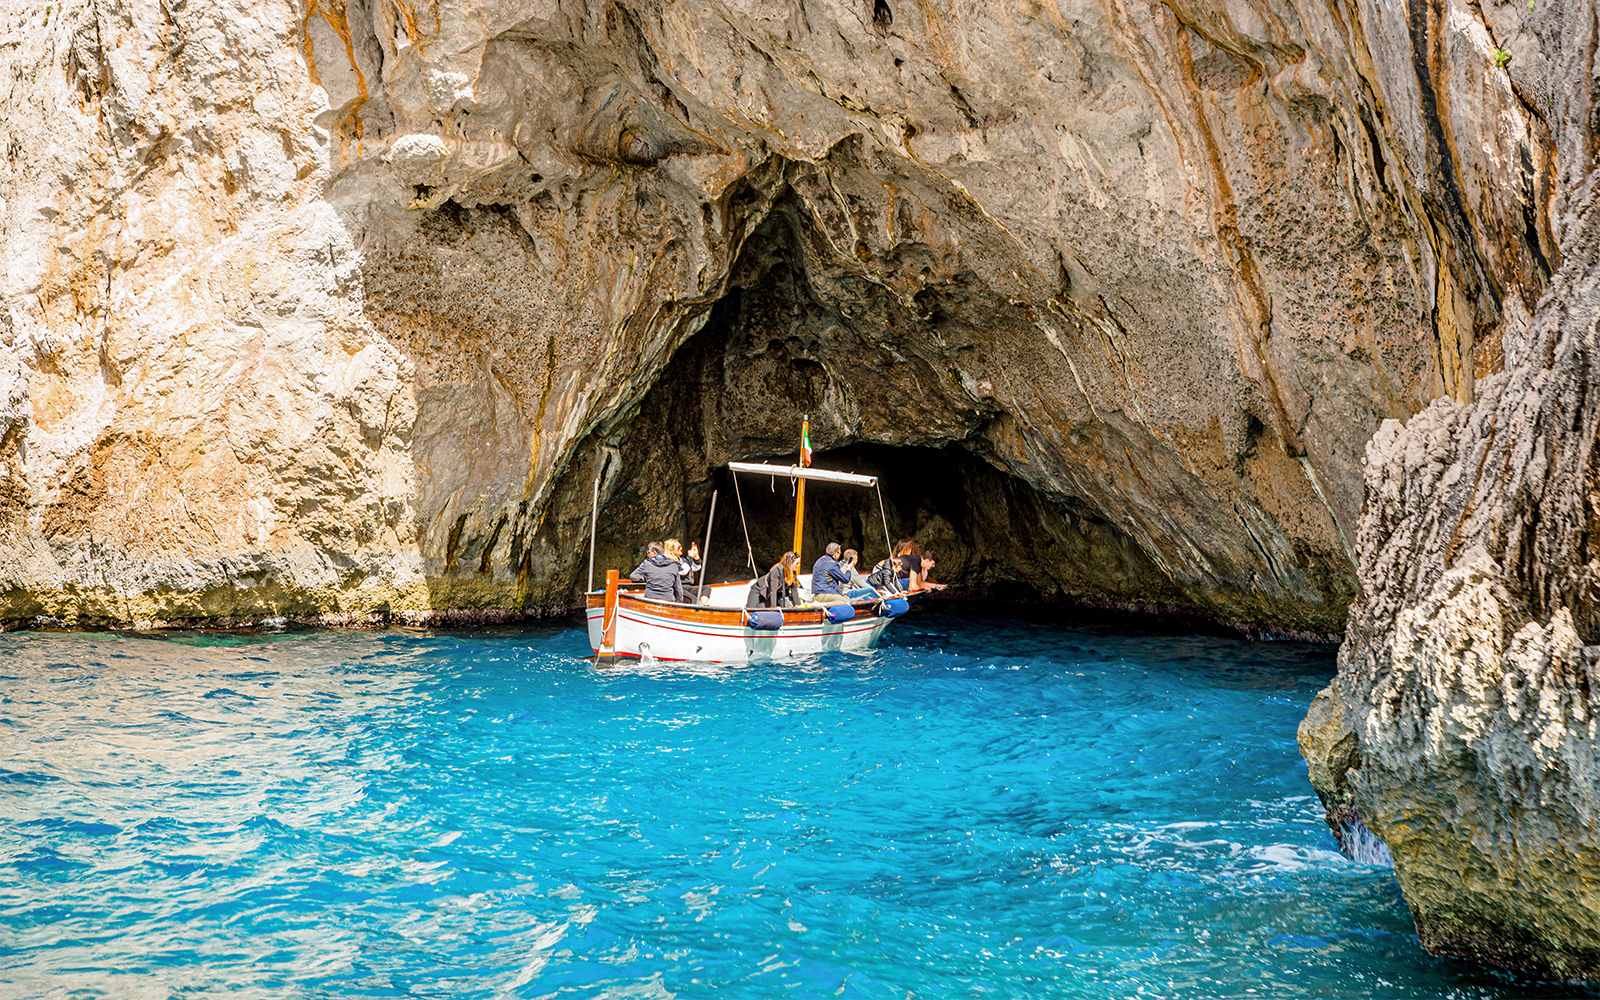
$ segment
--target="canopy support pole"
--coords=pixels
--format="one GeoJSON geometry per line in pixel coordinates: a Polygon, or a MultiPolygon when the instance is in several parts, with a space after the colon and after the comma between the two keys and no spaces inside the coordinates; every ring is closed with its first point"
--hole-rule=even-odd
{"type": "Polygon", "coordinates": [[[695,597],[696,606],[700,603],[704,587],[704,579],[706,567],[709,561],[709,540],[713,523],[718,493],[714,490],[709,510],[704,544],[701,551],[701,567],[695,597]]]}
{"type": "MultiPolygon", "coordinates": [[[[793,550],[798,556],[802,556],[802,545],[806,482],[804,478],[799,478],[796,493],[796,506],[794,527],[793,550]]],[[[804,467],[810,465],[809,432],[809,414],[803,418],[799,467],[804,467]]],[[[804,566],[803,557],[799,565],[804,566]]]]}
{"type": "Polygon", "coordinates": [[[803,479],[798,482],[796,497],[796,509],[794,527],[793,550],[797,555],[801,554],[806,484],[803,479]]]}

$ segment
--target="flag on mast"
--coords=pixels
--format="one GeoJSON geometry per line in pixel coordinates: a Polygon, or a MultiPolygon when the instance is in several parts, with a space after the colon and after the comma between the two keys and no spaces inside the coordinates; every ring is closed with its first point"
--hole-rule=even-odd
{"type": "Polygon", "coordinates": [[[809,438],[809,416],[803,418],[800,457],[800,467],[807,467],[811,465],[812,459],[812,451],[809,438]]]}

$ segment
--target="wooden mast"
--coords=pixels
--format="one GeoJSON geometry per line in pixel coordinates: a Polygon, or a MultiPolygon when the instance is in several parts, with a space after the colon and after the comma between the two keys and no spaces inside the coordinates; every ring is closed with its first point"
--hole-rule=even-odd
{"type": "MultiPolygon", "coordinates": [[[[803,554],[801,549],[804,515],[806,481],[802,478],[798,482],[796,496],[797,500],[792,551],[799,555],[803,554]]],[[[809,429],[809,414],[803,417],[799,466],[805,467],[810,465],[809,429]]],[[[803,557],[799,566],[804,567],[803,557]]]]}

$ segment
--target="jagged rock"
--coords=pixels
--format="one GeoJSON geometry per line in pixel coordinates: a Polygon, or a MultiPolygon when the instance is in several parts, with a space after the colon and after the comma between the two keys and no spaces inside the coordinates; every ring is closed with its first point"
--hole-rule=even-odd
{"type": "Polygon", "coordinates": [[[1595,367],[1600,306],[1600,220],[1587,193],[1574,191],[1563,219],[1563,265],[1507,372],[1482,381],[1471,406],[1439,401],[1404,425],[1387,421],[1368,446],[1367,497],[1358,540],[1361,593],[1354,605],[1336,679],[1316,700],[1300,730],[1301,747],[1335,833],[1346,839],[1358,819],[1387,843],[1423,943],[1432,951],[1569,980],[1600,978],[1600,750],[1595,729],[1600,718],[1600,464],[1600,378],[1595,367]]]}
{"type": "MultiPolygon", "coordinates": [[[[1362,445],[1384,418],[1409,416],[1441,394],[1466,402],[1518,341],[1557,257],[1551,210],[1558,168],[1541,100],[1587,101],[1538,80],[1546,32],[1568,31],[1581,17],[1444,0],[1408,4],[1028,1],[1019,6],[747,0],[700,3],[405,2],[124,4],[73,0],[4,11],[4,252],[2,393],[11,432],[0,444],[0,618],[55,617],[113,622],[507,614],[568,607],[582,581],[591,482],[604,465],[602,562],[632,564],[643,539],[696,529],[726,459],[788,455],[803,411],[821,449],[897,448],[950,457],[966,485],[934,503],[931,467],[895,498],[895,533],[941,535],[949,582],[984,587],[1014,581],[1090,601],[1183,607],[1285,630],[1336,633],[1351,595],[1362,445]],[[1516,48],[1511,76],[1495,64],[1495,44],[1516,48]]],[[[817,522],[877,537],[822,499],[817,522]]],[[[763,562],[782,540],[755,539],[763,562]]]]}

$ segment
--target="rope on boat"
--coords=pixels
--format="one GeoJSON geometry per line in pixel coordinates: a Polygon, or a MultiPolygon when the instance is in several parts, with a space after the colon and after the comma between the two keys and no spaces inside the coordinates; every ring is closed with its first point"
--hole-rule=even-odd
{"type": "Polygon", "coordinates": [[[885,534],[886,549],[892,559],[894,548],[887,524],[885,508],[880,485],[874,482],[874,486],[879,501],[881,517],[885,534]]]}
{"type": "Polygon", "coordinates": [[[759,572],[756,568],[753,552],[748,532],[748,528],[742,503],[742,495],[739,488],[738,475],[735,470],[732,474],[736,492],[736,498],[739,508],[742,526],[747,545],[747,554],[750,567],[754,576],[760,576],[759,572]]]}

